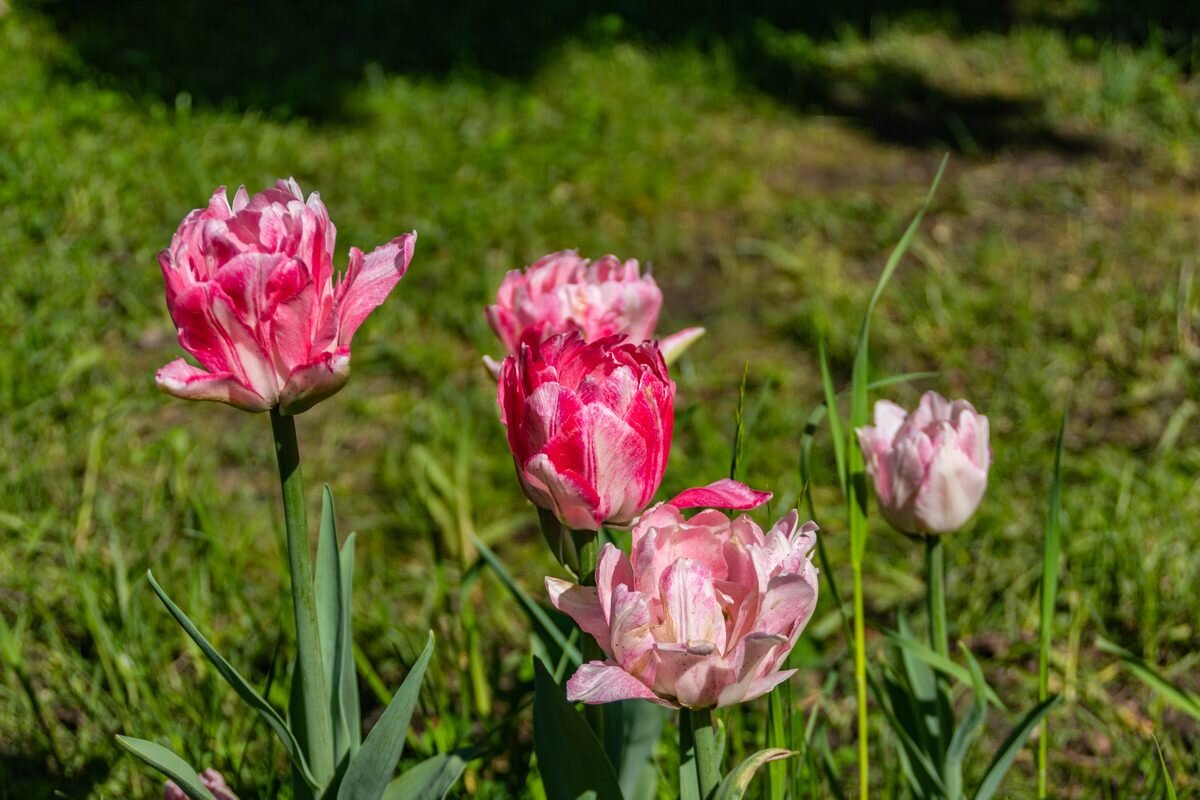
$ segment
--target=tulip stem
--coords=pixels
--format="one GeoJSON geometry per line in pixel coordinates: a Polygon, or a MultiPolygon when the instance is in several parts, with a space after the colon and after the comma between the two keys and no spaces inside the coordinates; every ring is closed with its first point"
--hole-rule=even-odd
{"type": "Polygon", "coordinates": [[[706,800],[712,797],[721,781],[720,766],[720,758],[710,708],[691,709],[687,716],[691,729],[700,798],[706,800]]]}
{"type": "Polygon", "coordinates": [[[946,618],[945,597],[944,549],[941,536],[929,535],[925,537],[926,570],[927,574],[927,605],[929,620],[929,633],[931,647],[940,655],[948,659],[949,651],[946,618]]]}
{"type": "MultiPolygon", "coordinates": [[[[571,530],[572,541],[578,562],[578,578],[581,586],[595,586],[596,578],[595,574],[598,555],[600,535],[598,531],[580,530],[571,530]]],[[[584,717],[600,742],[607,747],[605,725],[605,708],[602,704],[584,705],[584,717]]],[[[593,661],[605,661],[607,657],[594,637],[581,630],[583,641],[583,659],[585,663],[593,661]]],[[[619,764],[614,764],[614,768],[619,768],[619,764]]]]}
{"type": "Polygon", "coordinates": [[[281,414],[277,408],[270,412],[283,499],[287,545],[298,652],[297,675],[292,679],[299,681],[303,700],[305,752],[311,772],[319,785],[324,787],[333,776],[333,750],[329,695],[326,688],[319,631],[301,467],[294,417],[281,414]]]}

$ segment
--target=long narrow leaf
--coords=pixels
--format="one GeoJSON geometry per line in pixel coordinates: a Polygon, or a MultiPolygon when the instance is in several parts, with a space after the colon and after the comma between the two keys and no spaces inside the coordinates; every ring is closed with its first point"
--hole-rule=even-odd
{"type": "Polygon", "coordinates": [[[1200,721],[1200,695],[1186,689],[1173,683],[1141,659],[1132,653],[1106,640],[1098,639],[1097,646],[1101,651],[1117,656],[1136,676],[1178,710],[1200,721]]]}
{"type": "Polygon", "coordinates": [[[830,433],[834,448],[835,462],[838,478],[843,494],[845,494],[847,477],[846,466],[845,443],[841,421],[836,402],[837,397],[828,360],[823,335],[818,339],[818,350],[820,369],[825,399],[825,408],[828,413],[830,433]]]}
{"type": "Polygon", "coordinates": [[[212,793],[202,784],[198,775],[193,767],[169,749],[150,741],[118,735],[116,740],[126,750],[176,783],[191,800],[216,800],[212,793]]]}
{"type": "Polygon", "coordinates": [[[352,532],[341,546],[340,559],[341,616],[338,648],[341,654],[335,687],[340,694],[340,705],[350,744],[350,753],[352,757],[358,752],[361,741],[360,703],[356,665],[353,650],[353,641],[351,615],[351,603],[355,563],[355,551],[356,535],[352,532]]]}
{"type": "MultiPolygon", "coordinates": [[[[1062,496],[1061,472],[1066,430],[1069,416],[1069,398],[1064,408],[1058,433],[1043,545],[1043,564],[1040,600],[1038,693],[1038,702],[1044,702],[1049,697],[1049,669],[1061,547],[1061,518],[1062,496]]],[[[1037,760],[1039,797],[1045,797],[1048,789],[1047,783],[1049,748],[1048,720],[1044,720],[1038,744],[1037,760]]]]}
{"type": "Polygon", "coordinates": [[[286,748],[294,766],[307,784],[314,788],[319,788],[311,772],[298,742],[290,729],[278,712],[221,656],[181,609],[171,599],[157,582],[151,572],[147,570],[147,577],[152,588],[169,612],[214,666],[218,672],[241,699],[261,714],[286,748]]]}
{"type": "MultiPolygon", "coordinates": [[[[951,677],[965,685],[972,685],[972,676],[968,669],[939,654],[921,641],[897,631],[883,628],[877,629],[890,641],[909,652],[935,669],[951,677]]],[[[987,700],[1000,709],[1005,708],[999,697],[990,686],[985,685],[985,691],[987,700]]]]}
{"type": "Polygon", "coordinates": [[[1044,717],[1061,699],[1058,695],[1054,695],[1033,708],[1020,721],[998,749],[979,787],[974,796],[974,800],[990,800],[993,796],[1033,730],[1044,717]]]}
{"type": "Polygon", "coordinates": [[[541,632],[552,640],[563,652],[569,654],[574,664],[579,664],[583,661],[579,650],[553,622],[545,610],[520,587],[494,552],[476,536],[473,540],[480,553],[481,558],[486,562],[506,588],[520,604],[532,621],[540,628],[541,632]]]}
{"type": "Polygon", "coordinates": [[[434,635],[430,632],[427,644],[381,717],[368,734],[359,751],[350,764],[338,792],[338,800],[380,800],[387,788],[403,751],[411,717],[418,699],[423,677],[434,650],[434,635]]]}
{"type": "Polygon", "coordinates": [[[335,765],[341,762],[350,749],[350,734],[341,703],[341,693],[338,689],[343,657],[342,649],[347,646],[342,628],[343,611],[342,604],[341,569],[332,492],[329,486],[325,484],[322,495],[322,504],[316,562],[314,566],[314,583],[318,622],[318,632],[327,687],[331,687],[329,704],[335,765]]]}
{"type": "Polygon", "coordinates": [[[987,706],[986,694],[987,685],[978,662],[964,645],[962,649],[970,667],[973,689],[973,697],[972,704],[963,720],[954,732],[947,750],[944,768],[944,779],[949,800],[960,800],[963,796],[962,767],[968,749],[986,718],[987,706]]]}
{"type": "Polygon", "coordinates": [[[1167,767],[1159,740],[1155,737],[1154,739],[1160,764],[1162,776],[1168,800],[1177,800],[1177,793],[1167,767]]]}

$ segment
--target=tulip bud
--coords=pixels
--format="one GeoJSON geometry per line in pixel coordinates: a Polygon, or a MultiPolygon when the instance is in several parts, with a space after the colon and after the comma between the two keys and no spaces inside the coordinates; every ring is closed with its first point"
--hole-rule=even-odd
{"type": "Polygon", "coordinates": [[[917,408],[910,414],[894,403],[884,400],[877,402],[874,411],[875,424],[856,430],[868,472],[873,479],[879,508],[890,524],[899,531],[911,535],[945,534],[958,530],[976,511],[985,492],[991,459],[988,419],[965,400],[948,401],[938,393],[930,391],[923,395],[917,408]]]}
{"type": "MultiPolygon", "coordinates": [[[[582,258],[577,251],[562,251],[544,256],[525,270],[513,270],[507,274],[497,293],[496,302],[485,309],[487,321],[510,354],[515,354],[522,339],[532,330],[541,339],[573,330],[577,331],[589,342],[615,335],[625,335],[636,344],[653,338],[663,299],[662,292],[650,275],[641,275],[638,261],[631,259],[623,263],[614,255],[607,255],[595,262],[582,258]]],[[[689,328],[662,339],[660,347],[668,364],[704,332],[702,328],[689,328]]]]}
{"type": "MultiPolygon", "coordinates": [[[[760,697],[796,672],[781,668],[816,607],[818,588],[817,571],[810,561],[817,528],[812,521],[801,525],[794,509],[766,533],[745,514],[731,521],[722,511],[709,509],[685,519],[676,503],[687,504],[688,492],[643,514],[633,529],[631,555],[605,543],[596,564],[596,586],[581,586],[552,577],[545,580],[552,603],[596,639],[607,659],[583,664],[566,685],[568,698],[594,704],[638,698],[673,707],[702,708],[731,705],[760,697]]],[[[744,508],[755,493],[760,504],[770,497],[729,481],[705,487],[705,499],[715,506],[728,507],[727,501],[744,508]]]]}
{"type": "Polygon", "coordinates": [[[533,504],[553,512],[562,524],[576,530],[598,530],[602,524],[628,524],[649,504],[662,479],[671,445],[675,388],[655,342],[635,344],[614,336],[589,344],[575,331],[540,341],[533,335],[523,341],[517,354],[506,357],[500,372],[497,399],[521,486],[533,504]]]}
{"type": "Polygon", "coordinates": [[[265,411],[278,406],[283,414],[299,413],[339,390],[349,378],[351,338],[362,322],[387,296],[406,271],[414,248],[416,233],[401,235],[367,255],[351,247],[348,268],[335,285],[333,259],[336,231],[320,198],[314,193],[306,200],[295,180],[287,180],[250,198],[242,186],[230,206],[223,187],[218,189],[205,209],[195,210],[184,219],[159,261],[165,279],[167,304],[182,347],[198,360],[200,368],[178,359],[159,370],[155,379],[161,391],[181,398],[224,402],[247,411],[265,411]]]}

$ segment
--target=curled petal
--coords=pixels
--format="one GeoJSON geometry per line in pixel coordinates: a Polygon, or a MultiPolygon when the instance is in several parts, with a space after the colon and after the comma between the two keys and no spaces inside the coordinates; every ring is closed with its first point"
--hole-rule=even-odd
{"type": "Polygon", "coordinates": [[[348,380],[350,371],[350,351],[348,347],[343,347],[331,353],[323,353],[315,360],[298,368],[291,373],[280,394],[280,411],[284,414],[298,414],[340,390],[348,380]]]}
{"type": "Polygon", "coordinates": [[[660,341],[659,346],[666,364],[670,365],[676,362],[691,345],[704,335],[706,331],[703,327],[689,327],[665,337],[660,341]]]}
{"type": "Polygon", "coordinates": [[[698,508],[696,507],[747,510],[759,507],[772,498],[772,492],[757,491],[737,481],[730,479],[721,479],[706,486],[686,490],[675,496],[668,504],[678,509],[698,508]]]}
{"type": "Polygon", "coordinates": [[[210,373],[188,364],[182,359],[177,359],[156,372],[156,384],[161,392],[183,399],[222,402],[246,411],[257,412],[269,410],[274,404],[240,383],[229,373],[210,373]]]}
{"type": "Polygon", "coordinates": [[[345,276],[335,290],[334,320],[336,320],[336,343],[347,347],[359,326],[372,311],[381,304],[404,275],[412,258],[416,240],[416,233],[412,232],[396,238],[365,256],[356,248],[351,251],[350,265],[345,276]]]}
{"type": "Polygon", "coordinates": [[[567,683],[567,699],[573,702],[579,701],[589,704],[598,704],[631,699],[643,699],[671,708],[671,703],[660,698],[649,688],[619,666],[596,661],[582,664],[567,683]]]}
{"type": "Polygon", "coordinates": [[[609,638],[609,624],[602,610],[595,587],[586,587],[548,576],[544,581],[552,604],[555,608],[571,617],[585,633],[592,635],[607,652],[609,648],[605,646],[609,638]]]}

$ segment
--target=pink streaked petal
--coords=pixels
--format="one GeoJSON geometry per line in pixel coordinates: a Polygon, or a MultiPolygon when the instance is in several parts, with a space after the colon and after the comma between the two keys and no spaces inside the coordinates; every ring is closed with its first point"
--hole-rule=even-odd
{"type": "Polygon", "coordinates": [[[651,630],[651,618],[646,598],[640,593],[632,590],[624,584],[619,584],[614,589],[612,605],[611,628],[611,656],[622,668],[648,685],[653,685],[655,664],[652,654],[655,643],[651,630]]]}
{"type": "Polygon", "coordinates": [[[598,509],[601,499],[594,488],[580,475],[572,469],[559,469],[547,454],[537,454],[527,462],[524,469],[526,477],[544,487],[547,494],[551,497],[554,511],[559,520],[569,527],[578,530],[599,530],[604,517],[598,515],[598,509]]]}
{"type": "Polygon", "coordinates": [[[788,637],[796,630],[805,626],[815,610],[818,590],[815,575],[793,574],[783,574],[770,578],[757,615],[752,624],[754,633],[777,635],[788,637]]]}
{"type": "Polygon", "coordinates": [[[383,302],[404,275],[412,258],[417,234],[413,232],[396,238],[365,256],[356,248],[352,249],[350,265],[345,275],[335,290],[335,302],[332,318],[336,320],[336,340],[339,345],[349,345],[356,331],[369,314],[383,302]]]}
{"type": "Polygon", "coordinates": [[[559,471],[569,471],[579,474],[597,497],[595,525],[607,521],[616,524],[628,523],[641,509],[641,505],[631,509],[626,497],[633,495],[635,505],[642,494],[642,482],[654,478],[645,474],[647,443],[622,419],[605,406],[595,403],[583,408],[571,417],[568,425],[546,444],[543,452],[559,471]]]}
{"type": "Polygon", "coordinates": [[[670,708],[672,704],[658,697],[645,685],[616,665],[595,661],[583,664],[567,682],[567,699],[573,702],[581,701],[587,704],[599,704],[630,699],[645,699],[670,708]]]}
{"type": "Polygon", "coordinates": [[[502,361],[498,361],[485,354],[482,358],[482,362],[493,380],[499,380],[502,366],[502,361]]]}
{"type": "Polygon", "coordinates": [[[343,347],[332,353],[323,353],[312,361],[293,370],[280,393],[280,412],[286,415],[300,413],[340,390],[348,380],[350,371],[350,351],[348,347],[343,347]]]}
{"type": "Polygon", "coordinates": [[[754,490],[744,484],[731,479],[721,479],[706,486],[686,490],[675,496],[668,504],[680,509],[704,507],[743,510],[749,510],[761,506],[772,498],[772,493],[754,490]]]}
{"type": "Polygon", "coordinates": [[[691,345],[704,335],[706,331],[703,327],[689,327],[661,339],[659,346],[666,364],[670,365],[676,362],[691,345]]]}
{"type": "Polygon", "coordinates": [[[606,620],[612,620],[614,592],[617,586],[624,585],[631,589],[635,588],[633,573],[629,558],[625,553],[611,543],[606,543],[600,548],[595,571],[595,580],[598,593],[598,600],[606,620]]]}
{"type": "Polygon", "coordinates": [[[258,412],[269,410],[273,406],[273,402],[259,395],[249,388],[242,385],[229,373],[210,373],[189,364],[182,359],[177,359],[160,369],[156,374],[156,384],[161,392],[183,399],[222,402],[247,411],[258,412]]]}
{"type": "Polygon", "coordinates": [[[704,563],[684,557],[668,567],[660,579],[660,595],[664,616],[660,641],[690,645],[697,642],[711,643],[720,653],[724,650],[727,633],[722,608],[715,595],[712,572],[704,563]]]}
{"type": "Polygon", "coordinates": [[[522,410],[522,421],[520,433],[523,446],[528,448],[530,452],[540,451],[582,407],[580,399],[575,393],[557,383],[546,383],[539,386],[527,397],[522,410]]]}
{"type": "Polygon", "coordinates": [[[728,703],[722,702],[718,705],[723,706],[740,702],[747,702],[764,696],[780,684],[791,678],[799,670],[795,669],[789,669],[780,671],[752,681],[741,696],[736,699],[730,699],[728,703]]]}
{"type": "Polygon", "coordinates": [[[987,486],[987,471],[974,464],[968,456],[955,446],[947,445],[937,449],[929,466],[926,481],[915,500],[914,514],[921,528],[920,533],[951,533],[962,527],[979,506],[987,486]]]}
{"type": "Polygon", "coordinates": [[[552,577],[547,577],[544,582],[552,604],[557,609],[572,618],[584,632],[593,636],[607,654],[611,655],[609,645],[609,625],[602,611],[595,587],[587,587],[552,577]]]}

